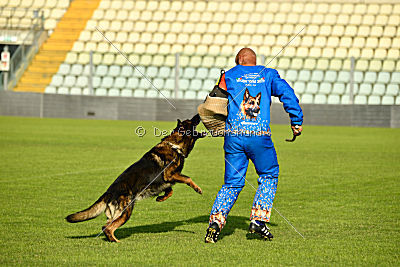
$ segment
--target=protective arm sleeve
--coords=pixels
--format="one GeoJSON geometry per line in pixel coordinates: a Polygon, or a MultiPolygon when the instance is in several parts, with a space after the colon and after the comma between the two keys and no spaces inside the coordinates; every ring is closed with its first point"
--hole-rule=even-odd
{"type": "Polygon", "coordinates": [[[299,101],[294,92],[294,91],[286,81],[282,79],[276,70],[271,70],[273,71],[272,78],[272,96],[275,96],[279,98],[280,102],[282,102],[285,110],[289,115],[292,125],[302,125],[303,121],[303,113],[301,108],[299,104],[299,101]]]}

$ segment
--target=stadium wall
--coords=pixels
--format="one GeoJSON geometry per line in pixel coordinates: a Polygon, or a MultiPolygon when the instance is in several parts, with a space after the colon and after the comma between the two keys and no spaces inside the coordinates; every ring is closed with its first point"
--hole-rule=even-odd
{"type": "MultiPolygon", "coordinates": [[[[199,100],[170,100],[176,106],[176,110],[164,99],[95,96],[28,93],[23,93],[7,91],[0,91],[0,115],[9,116],[16,116],[62,118],[102,119],[123,120],[171,121],[188,118],[196,113],[196,107],[203,101],[199,100]]],[[[305,124],[314,125],[381,127],[400,128],[400,106],[372,105],[332,105],[302,104],[305,118],[305,124]]],[[[284,124],[289,123],[288,117],[280,104],[271,104],[271,122],[277,124],[284,124]]]]}

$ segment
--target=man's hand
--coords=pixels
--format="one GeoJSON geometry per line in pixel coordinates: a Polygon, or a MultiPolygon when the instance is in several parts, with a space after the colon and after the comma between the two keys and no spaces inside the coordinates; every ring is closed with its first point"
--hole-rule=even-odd
{"type": "Polygon", "coordinates": [[[301,125],[293,125],[291,126],[293,133],[294,136],[298,136],[302,134],[301,133],[303,129],[301,125]]]}

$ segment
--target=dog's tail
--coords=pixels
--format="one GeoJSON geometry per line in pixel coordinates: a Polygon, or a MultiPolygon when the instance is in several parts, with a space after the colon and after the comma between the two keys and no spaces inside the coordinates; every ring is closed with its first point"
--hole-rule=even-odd
{"type": "Polygon", "coordinates": [[[108,195],[105,193],[92,205],[88,208],[84,210],[69,215],[65,218],[68,222],[72,223],[75,223],[84,221],[89,220],[95,218],[105,211],[108,195]]]}

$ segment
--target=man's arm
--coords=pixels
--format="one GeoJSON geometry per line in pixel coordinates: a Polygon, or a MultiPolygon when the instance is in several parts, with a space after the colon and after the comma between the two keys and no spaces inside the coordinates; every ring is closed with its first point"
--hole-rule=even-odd
{"type": "MultiPolygon", "coordinates": [[[[294,129],[294,126],[297,125],[301,126],[303,122],[303,115],[302,110],[299,104],[299,101],[294,92],[294,91],[290,86],[285,80],[281,78],[276,70],[271,70],[273,71],[272,76],[272,96],[275,96],[279,98],[280,102],[282,102],[285,110],[289,115],[291,122],[293,132],[297,135],[300,133],[299,129],[294,129]]],[[[302,127],[297,127],[300,128],[302,127]]]]}

